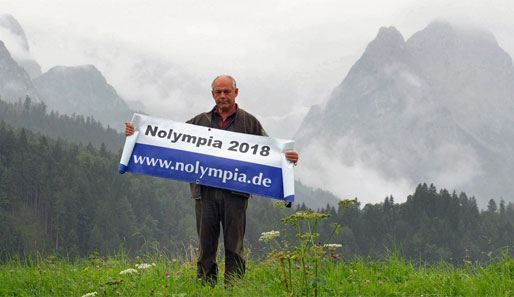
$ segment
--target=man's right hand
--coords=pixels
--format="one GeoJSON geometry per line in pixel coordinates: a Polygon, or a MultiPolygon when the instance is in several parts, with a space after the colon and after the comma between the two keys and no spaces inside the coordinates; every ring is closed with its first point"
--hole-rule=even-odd
{"type": "Polygon", "coordinates": [[[133,135],[135,130],[134,129],[133,124],[132,126],[131,122],[125,122],[125,127],[126,125],[125,132],[125,136],[129,136],[133,135]]]}

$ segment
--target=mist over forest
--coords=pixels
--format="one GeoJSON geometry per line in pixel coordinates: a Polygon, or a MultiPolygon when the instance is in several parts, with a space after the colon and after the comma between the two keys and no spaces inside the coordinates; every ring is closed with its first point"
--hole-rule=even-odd
{"type": "MultiPolygon", "coordinates": [[[[255,88],[243,78],[238,103],[250,110],[255,106],[256,114],[272,136],[287,133],[294,139],[301,158],[297,169],[296,200],[289,212],[310,209],[333,215],[320,227],[326,231],[336,222],[343,227],[333,240],[344,243],[344,254],[376,257],[398,246],[407,258],[435,262],[441,259],[456,263],[469,258],[485,263],[514,240],[514,142],[514,68],[511,56],[498,43],[493,33],[484,29],[464,27],[436,20],[406,39],[396,27],[381,27],[345,76],[338,77],[340,84],[328,92],[326,101],[312,106],[295,106],[286,100],[277,104],[277,114],[270,114],[260,108],[269,102],[245,101],[244,87],[255,88]],[[355,197],[360,202],[347,209],[337,201],[355,197]],[[292,121],[294,129],[283,129],[292,121]]],[[[89,52],[101,65],[52,66],[44,71],[32,54],[22,25],[11,15],[0,15],[0,225],[0,256],[3,260],[13,254],[32,255],[37,253],[82,256],[97,252],[106,255],[122,248],[136,255],[160,247],[172,254],[183,253],[186,246],[197,244],[192,204],[187,184],[163,179],[116,173],[124,137],[120,131],[134,112],[151,112],[148,106],[160,105],[159,116],[183,121],[195,114],[213,107],[208,86],[181,66],[132,48],[89,52]],[[126,85],[122,92],[112,85],[126,85]]],[[[281,213],[272,207],[273,200],[255,196],[250,201],[246,235],[247,245],[260,257],[265,246],[257,240],[262,232],[280,228],[281,213]]]]}
{"type": "MultiPolygon", "coordinates": [[[[122,249],[132,256],[142,255],[153,252],[166,253],[171,257],[184,255],[190,245],[197,246],[193,204],[187,183],[130,174],[120,175],[115,169],[119,163],[119,152],[109,151],[110,143],[98,142],[83,143],[76,139],[77,131],[93,131],[104,139],[123,137],[103,128],[94,120],[80,116],[71,117],[54,113],[46,114],[42,103],[31,103],[28,98],[22,103],[0,102],[0,223],[3,227],[0,232],[0,259],[6,259],[13,256],[59,255],[65,257],[85,257],[96,252],[103,256],[110,255],[122,249]],[[54,134],[50,136],[21,127],[55,127],[54,134]]],[[[343,256],[350,258],[355,255],[376,258],[398,248],[407,259],[432,263],[442,260],[460,265],[465,261],[475,260],[485,264],[514,240],[514,203],[491,199],[486,209],[479,209],[475,198],[464,193],[451,192],[445,189],[437,189],[435,185],[419,184],[405,203],[397,203],[393,196],[385,197],[382,202],[374,204],[337,205],[336,199],[327,192],[316,190],[297,184],[297,198],[292,208],[283,213],[274,207],[272,198],[254,197],[250,199],[247,219],[246,244],[252,251],[253,257],[260,258],[265,257],[265,243],[258,240],[262,232],[282,229],[280,218],[296,211],[312,209],[313,200],[327,202],[314,210],[332,215],[319,226],[320,240],[326,240],[335,223],[343,226],[331,241],[343,243],[343,256]]]]}

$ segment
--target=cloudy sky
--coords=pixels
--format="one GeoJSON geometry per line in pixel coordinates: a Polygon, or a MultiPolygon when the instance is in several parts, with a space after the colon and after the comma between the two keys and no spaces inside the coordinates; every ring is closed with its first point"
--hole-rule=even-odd
{"type": "Polygon", "coordinates": [[[25,29],[31,48],[31,54],[42,66],[44,71],[55,65],[95,64],[106,76],[108,80],[127,100],[143,102],[148,113],[171,116],[181,120],[211,105],[208,86],[213,77],[221,73],[233,74],[238,80],[240,91],[239,104],[263,118],[264,124],[272,134],[281,137],[292,137],[301,119],[311,105],[322,103],[330,93],[344,78],[347,72],[382,26],[395,26],[407,38],[424,27],[432,20],[443,19],[489,29],[497,38],[501,46],[512,55],[514,50],[514,0],[479,0],[397,0],[393,1],[299,0],[223,1],[129,0],[122,1],[100,0],[0,0],[1,13],[12,14],[25,29]],[[151,63],[142,70],[143,63],[151,63]],[[173,90],[165,87],[174,84],[173,90]]]}
{"type": "Polygon", "coordinates": [[[286,138],[292,137],[310,106],[324,103],[331,92],[344,78],[346,74],[382,26],[395,26],[406,39],[432,21],[440,19],[460,24],[488,29],[495,35],[501,47],[514,57],[514,0],[394,0],[390,1],[368,0],[271,0],[249,1],[225,0],[211,1],[187,0],[154,0],[150,1],[132,0],[117,1],[111,0],[0,0],[0,14],[11,14],[20,22],[28,38],[32,57],[38,61],[44,71],[56,65],[94,64],[127,101],[140,101],[143,105],[133,104],[150,114],[182,121],[213,106],[208,89],[212,78],[219,74],[231,74],[236,77],[240,91],[238,99],[239,105],[257,115],[272,136],[286,138]]]}

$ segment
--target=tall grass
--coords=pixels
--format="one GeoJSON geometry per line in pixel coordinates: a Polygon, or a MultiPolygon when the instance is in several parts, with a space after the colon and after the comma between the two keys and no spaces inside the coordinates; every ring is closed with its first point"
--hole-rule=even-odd
{"type": "MultiPolygon", "coordinates": [[[[317,224],[329,215],[303,211],[286,217],[281,221],[287,226],[292,226],[296,233],[294,237],[289,237],[286,229],[262,233],[261,239],[269,244],[268,259],[257,261],[251,259],[247,261],[247,273],[243,279],[236,280],[230,288],[225,288],[223,277],[224,263],[220,261],[220,278],[216,287],[203,286],[201,281],[196,279],[196,252],[193,246],[185,247],[183,257],[175,258],[156,246],[144,256],[129,256],[123,251],[105,258],[95,254],[86,258],[26,257],[12,257],[0,264],[0,296],[205,296],[510,296],[514,295],[514,260],[506,251],[485,266],[465,260],[463,268],[441,261],[435,265],[407,262],[398,251],[393,251],[374,262],[367,258],[344,258],[335,252],[339,244],[324,244],[318,241],[317,224]]],[[[355,200],[344,200],[342,205],[350,205],[355,200]]],[[[335,224],[333,234],[339,226],[335,224]]]]}
{"type": "MultiPolygon", "coordinates": [[[[82,296],[88,293],[97,292],[96,296],[296,296],[314,295],[314,291],[284,291],[284,283],[279,273],[280,263],[270,259],[260,262],[248,261],[248,270],[246,276],[231,288],[225,289],[222,278],[214,288],[202,286],[195,278],[197,264],[168,258],[159,254],[149,257],[128,259],[125,255],[120,254],[105,258],[92,257],[72,260],[49,257],[44,259],[39,258],[35,261],[11,258],[0,265],[0,296],[82,296]],[[146,269],[137,269],[135,265],[140,263],[147,263],[151,266],[146,269]],[[138,273],[126,274],[119,273],[129,268],[135,269],[138,273]]],[[[317,293],[322,296],[508,296],[514,295],[514,260],[506,254],[494,259],[489,266],[483,267],[477,264],[470,264],[464,267],[456,267],[442,261],[435,265],[416,265],[403,259],[395,252],[379,261],[373,261],[363,258],[357,258],[350,261],[332,260],[320,266],[319,274],[324,278],[323,284],[319,284],[317,293]]],[[[291,273],[291,282],[295,284],[303,281],[303,269],[298,269],[295,265],[291,273]]],[[[307,273],[314,273],[313,268],[308,268],[307,273]]]]}

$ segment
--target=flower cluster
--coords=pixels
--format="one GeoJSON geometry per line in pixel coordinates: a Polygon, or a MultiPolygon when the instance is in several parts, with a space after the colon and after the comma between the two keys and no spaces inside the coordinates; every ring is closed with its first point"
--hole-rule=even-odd
{"type": "Polygon", "coordinates": [[[124,270],[120,272],[121,275],[128,274],[137,273],[137,270],[132,268],[131,268],[124,270]]]}
{"type": "Polygon", "coordinates": [[[156,266],[156,264],[155,263],[149,264],[144,263],[140,264],[136,264],[135,267],[138,269],[148,269],[154,266],[156,266]]]}
{"type": "Polygon", "coordinates": [[[296,213],[285,218],[282,218],[281,221],[284,224],[295,224],[300,220],[305,220],[316,221],[327,218],[331,216],[332,215],[328,214],[317,213],[313,211],[309,211],[305,210],[306,211],[302,211],[296,212],[296,213]]]}
{"type": "Polygon", "coordinates": [[[286,205],[284,201],[278,201],[274,203],[273,207],[279,209],[283,209],[285,206],[286,205]]]}
{"type": "Polygon", "coordinates": [[[350,204],[354,204],[358,203],[358,199],[356,198],[352,199],[345,199],[338,202],[338,205],[341,206],[348,207],[352,205],[350,204]]]}
{"type": "Polygon", "coordinates": [[[330,249],[334,249],[342,247],[342,245],[340,244],[324,244],[324,247],[330,249]]]}
{"type": "Polygon", "coordinates": [[[281,232],[272,230],[272,231],[267,232],[263,232],[260,237],[259,240],[260,241],[268,242],[274,238],[280,236],[280,233],[281,232]]]}
{"type": "Polygon", "coordinates": [[[97,292],[91,292],[89,293],[88,293],[82,296],[83,297],[92,297],[97,295],[97,292]]]}

